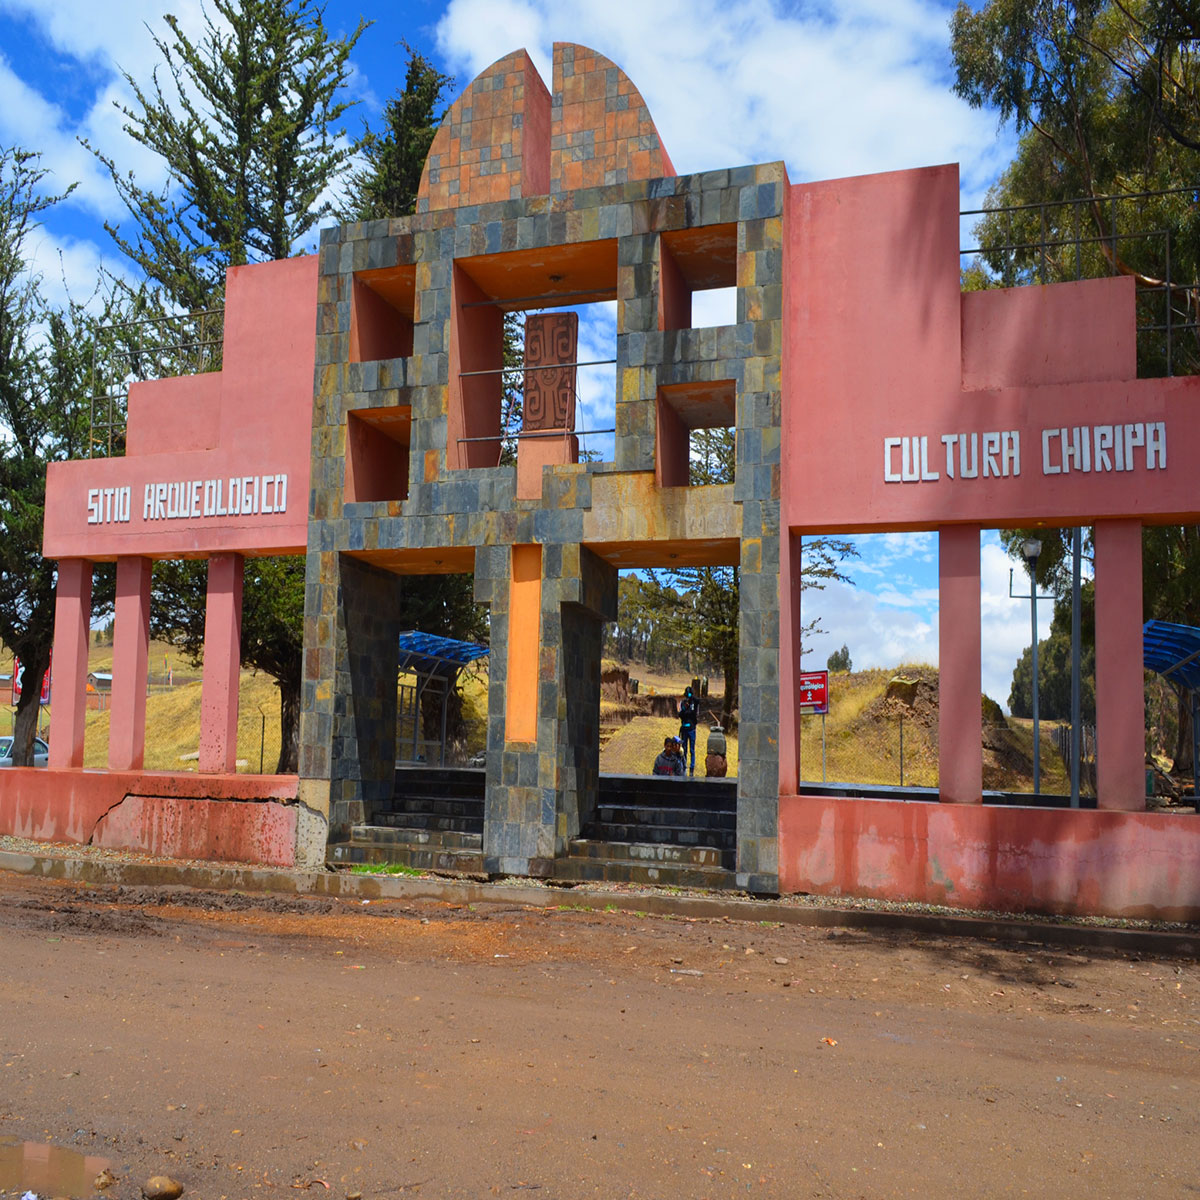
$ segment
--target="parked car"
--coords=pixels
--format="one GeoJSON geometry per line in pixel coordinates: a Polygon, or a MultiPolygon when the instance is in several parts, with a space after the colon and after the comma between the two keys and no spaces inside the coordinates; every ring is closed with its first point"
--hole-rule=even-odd
{"type": "MultiPolygon", "coordinates": [[[[46,767],[48,763],[48,745],[42,738],[34,738],[34,767],[46,767]]],[[[12,753],[13,737],[0,737],[0,768],[13,766],[12,753]]]]}

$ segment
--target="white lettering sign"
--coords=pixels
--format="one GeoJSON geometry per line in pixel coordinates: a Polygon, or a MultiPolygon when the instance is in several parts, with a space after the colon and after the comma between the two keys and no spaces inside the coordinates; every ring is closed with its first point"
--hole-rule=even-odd
{"type": "MultiPolygon", "coordinates": [[[[260,515],[286,512],[289,476],[285,473],[274,474],[202,480],[183,480],[147,483],[143,490],[142,521],[187,520],[260,515]]],[[[131,521],[131,486],[89,489],[87,495],[87,521],[89,525],[131,521]]]]}
{"type": "Polygon", "coordinates": [[[91,525],[111,523],[124,523],[130,521],[131,489],[128,485],[123,487],[93,488],[87,491],[87,523],[91,525]]]}
{"type": "MultiPolygon", "coordinates": [[[[942,471],[931,469],[927,435],[888,437],[884,439],[884,483],[911,483],[937,481],[943,472],[948,480],[965,480],[1020,477],[1022,467],[1020,430],[940,434],[942,471]]],[[[1044,475],[1165,470],[1167,465],[1167,436],[1165,422],[1046,428],[1041,431],[1041,468],[1044,475]]]]}

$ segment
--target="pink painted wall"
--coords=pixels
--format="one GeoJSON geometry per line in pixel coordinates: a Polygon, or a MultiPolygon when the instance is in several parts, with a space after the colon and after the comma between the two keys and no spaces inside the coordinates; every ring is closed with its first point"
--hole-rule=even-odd
{"type": "MultiPolygon", "coordinates": [[[[957,169],[951,165],[791,187],[785,249],[785,382],[784,475],[810,481],[802,493],[785,492],[784,525],[814,531],[924,528],[965,521],[988,527],[1033,523],[1072,524],[1111,516],[1169,520],[1200,510],[1195,484],[1185,466],[1200,450],[1200,424],[1190,416],[1200,399],[1200,378],[1134,380],[1133,280],[1123,279],[962,295],[959,282],[957,169]],[[1043,431],[1077,427],[1165,421],[1168,450],[1165,469],[1147,469],[1142,448],[1133,471],[1043,473],[1043,431]],[[1020,431],[1021,474],[989,478],[949,478],[941,435],[1020,431]],[[929,470],[939,477],[911,483],[885,480],[885,438],[927,438],[929,470]],[[847,316],[862,309],[863,279],[878,300],[859,321],[847,316]]],[[[1054,466],[1059,464],[1058,439],[1049,443],[1054,466]]],[[[903,466],[899,449],[892,453],[895,470],[903,466]]]]}
{"type": "Polygon", "coordinates": [[[948,701],[938,706],[939,794],[943,801],[980,804],[982,797],[982,707],[977,698],[981,695],[981,610],[980,531],[976,525],[944,527],[939,536],[939,689],[948,701]],[[961,698],[963,702],[949,702],[950,698],[961,698]]]}
{"type": "Polygon", "coordinates": [[[357,278],[353,278],[353,284],[349,349],[349,361],[358,362],[407,357],[412,354],[414,330],[412,320],[406,317],[369,286],[357,278]]]}
{"type": "Polygon", "coordinates": [[[182,798],[171,796],[131,796],[100,818],[91,843],[107,848],[138,851],[167,857],[225,862],[243,862],[274,866],[291,866],[295,863],[296,807],[274,803],[182,798]]]}
{"type": "Polygon", "coordinates": [[[214,449],[217,445],[219,429],[213,414],[220,409],[222,376],[218,371],[201,375],[177,377],[130,384],[127,413],[126,456],[130,458],[214,449]]]}
{"type": "Polygon", "coordinates": [[[781,577],[780,781],[783,794],[796,790],[798,735],[794,689],[802,616],[795,586],[797,540],[806,534],[907,529],[937,530],[950,561],[942,569],[941,799],[974,802],[980,793],[978,555],[978,529],[1030,525],[1095,524],[1110,561],[1106,599],[1096,596],[1107,633],[1097,639],[1098,710],[1106,712],[1107,782],[1100,785],[1103,808],[1142,809],[1140,562],[1135,552],[1142,522],[1196,521],[1200,496],[1189,464],[1200,451],[1200,377],[1137,380],[1133,282],[1122,278],[962,295],[960,288],[957,167],[947,166],[791,186],[785,204],[781,577]],[[864,280],[876,302],[863,311],[864,280]]]}
{"type": "Polygon", "coordinates": [[[850,895],[969,908],[1192,921],[1200,920],[1200,820],[1164,814],[1055,810],[783,795],[780,800],[780,877],[782,890],[832,896],[850,895]]]}
{"type": "Polygon", "coordinates": [[[312,256],[233,268],[227,275],[223,372],[191,379],[167,379],[137,386],[130,400],[127,456],[57,463],[49,465],[43,552],[47,557],[104,560],[126,555],[149,557],[220,552],[302,553],[306,544],[316,319],[317,258],[312,256]],[[203,511],[203,482],[221,480],[227,509],[229,481],[277,475],[287,475],[285,511],[248,513],[144,519],[146,485],[187,483],[189,490],[200,486],[198,507],[203,511]],[[88,522],[89,489],[130,487],[129,519],[88,522]]]}
{"type": "Polygon", "coordinates": [[[496,466],[499,460],[502,389],[502,377],[498,374],[471,375],[463,373],[494,370],[502,365],[503,314],[493,305],[466,306],[490,299],[462,268],[454,265],[451,290],[454,315],[450,323],[449,350],[449,398],[447,428],[447,465],[450,469],[496,466]],[[496,437],[496,441],[465,441],[459,439],[496,437]]]}
{"type": "Polygon", "coordinates": [[[4,785],[0,790],[0,833],[31,839],[86,844],[95,838],[105,816],[136,800],[127,813],[111,823],[109,839],[124,838],[124,847],[149,853],[182,854],[187,846],[187,857],[253,862],[262,860],[288,866],[294,861],[279,848],[284,826],[289,824],[294,848],[296,776],[206,775],[15,768],[4,771],[4,785]],[[254,856],[265,847],[275,856],[269,860],[254,856]],[[287,806],[290,811],[285,815],[273,810],[287,806]],[[225,831],[226,824],[240,832],[225,831]]]}

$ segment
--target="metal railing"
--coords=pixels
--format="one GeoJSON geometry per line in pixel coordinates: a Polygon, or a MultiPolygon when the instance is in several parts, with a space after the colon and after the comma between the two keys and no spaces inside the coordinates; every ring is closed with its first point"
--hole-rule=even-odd
{"type": "Polygon", "coordinates": [[[131,383],[182,375],[192,375],[221,370],[223,355],[223,308],[213,308],[185,314],[172,314],[101,326],[93,346],[89,400],[89,457],[114,457],[124,453],[128,394],[131,383]]]}
{"type": "Polygon", "coordinates": [[[1137,327],[1140,375],[1153,376],[1196,373],[1200,365],[1200,284],[1195,278],[1180,277],[1176,257],[1183,224],[1196,219],[1193,213],[1200,187],[1181,187],[1152,191],[1039,202],[995,208],[963,210],[961,217],[978,217],[973,230],[977,243],[959,251],[965,266],[983,265],[987,285],[1014,286],[1072,281],[1116,275],[1131,275],[1137,282],[1137,327]]]}

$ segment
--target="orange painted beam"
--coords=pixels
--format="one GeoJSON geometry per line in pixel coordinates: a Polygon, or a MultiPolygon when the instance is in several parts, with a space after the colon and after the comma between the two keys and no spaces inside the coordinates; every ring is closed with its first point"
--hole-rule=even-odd
{"type": "Polygon", "coordinates": [[[540,622],[542,549],[537,545],[513,545],[512,555],[507,662],[506,709],[506,741],[534,743],[537,739],[537,689],[540,646],[540,622]]]}

